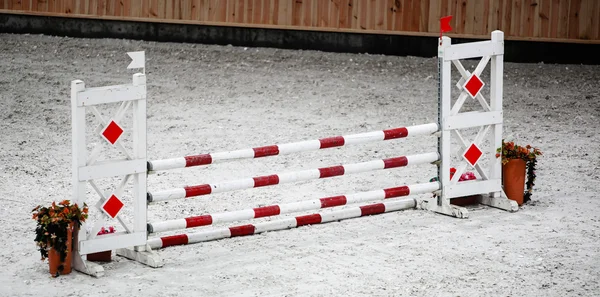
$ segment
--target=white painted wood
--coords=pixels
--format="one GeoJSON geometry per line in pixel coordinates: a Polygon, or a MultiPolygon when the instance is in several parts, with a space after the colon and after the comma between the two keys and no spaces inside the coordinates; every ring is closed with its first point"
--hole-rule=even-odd
{"type": "Polygon", "coordinates": [[[146,90],[145,85],[137,85],[123,84],[125,85],[103,86],[105,87],[87,88],[77,96],[77,106],[87,106],[111,103],[144,99],[146,95],[146,90]]]}
{"type": "MultiPolygon", "coordinates": [[[[491,83],[490,96],[490,106],[493,111],[502,111],[503,107],[503,55],[496,55],[491,58],[491,70],[490,79],[491,83]]],[[[503,125],[502,121],[493,125],[491,130],[490,141],[493,144],[490,149],[489,154],[494,157],[490,159],[489,165],[489,179],[501,179],[502,177],[501,158],[495,158],[496,149],[501,147],[502,143],[503,125]]],[[[504,33],[498,30],[494,30],[491,35],[492,41],[504,45],[504,33]]],[[[501,193],[499,192],[489,193],[494,198],[501,198],[501,193]]]]}
{"type": "Polygon", "coordinates": [[[320,174],[319,170],[313,169],[308,169],[310,170],[305,170],[301,171],[278,174],[280,184],[313,179],[318,179],[320,175],[320,174]]]}
{"type": "Polygon", "coordinates": [[[344,174],[351,174],[374,170],[383,169],[384,167],[384,161],[382,160],[374,160],[372,161],[371,161],[360,163],[351,164],[343,165],[344,169],[344,174]]]}
{"type": "Polygon", "coordinates": [[[482,125],[489,125],[502,123],[503,117],[502,111],[494,111],[488,112],[476,111],[471,112],[466,112],[460,113],[454,116],[449,116],[446,122],[445,129],[453,130],[458,129],[462,129],[474,127],[478,127],[482,125]]]}
{"type": "Polygon", "coordinates": [[[211,184],[212,193],[218,193],[232,191],[253,188],[255,184],[255,183],[253,178],[244,178],[246,179],[242,179],[231,181],[214,184],[211,184]]]}
{"type": "Polygon", "coordinates": [[[252,158],[256,155],[253,149],[241,149],[243,150],[239,150],[224,152],[212,153],[211,156],[214,163],[214,161],[225,160],[232,160],[246,158],[252,158]]]}
{"type": "Polygon", "coordinates": [[[150,168],[148,169],[154,171],[171,170],[169,169],[185,168],[186,166],[186,159],[183,157],[177,157],[179,158],[175,158],[160,160],[150,161],[149,164],[150,168]]]}
{"type": "Polygon", "coordinates": [[[500,44],[495,42],[489,41],[479,41],[481,42],[476,42],[457,44],[451,46],[451,47],[444,51],[444,56],[443,54],[444,61],[449,61],[461,59],[466,59],[487,56],[503,54],[504,52],[504,47],[500,44]]]}
{"type": "MultiPolygon", "coordinates": [[[[147,234],[147,151],[147,105],[146,98],[147,94],[146,79],[146,75],[137,73],[132,76],[133,86],[142,88],[142,98],[133,102],[133,147],[132,145],[134,159],[144,160],[140,167],[141,171],[134,174],[133,181],[134,209],[133,232],[147,234]]],[[[132,244],[135,251],[139,252],[147,250],[145,246],[147,240],[147,236],[132,244]]]]}
{"type": "Polygon", "coordinates": [[[231,233],[229,228],[218,228],[220,229],[216,229],[197,233],[187,234],[189,243],[195,243],[204,241],[208,241],[218,239],[231,237],[231,233]]]}
{"type": "Polygon", "coordinates": [[[150,199],[149,202],[158,202],[177,199],[181,199],[185,198],[186,194],[185,189],[183,188],[173,188],[175,189],[164,190],[150,193],[148,198],[150,199]]]}
{"type": "Polygon", "coordinates": [[[156,233],[163,232],[171,230],[185,229],[187,227],[187,223],[185,219],[177,219],[175,220],[170,220],[166,221],[149,223],[148,230],[149,233],[156,233]]]}
{"type": "Polygon", "coordinates": [[[493,192],[497,192],[502,190],[501,185],[501,179],[490,179],[492,180],[476,181],[466,181],[460,182],[454,185],[450,185],[443,188],[448,199],[453,198],[493,192]]]}
{"type": "Polygon", "coordinates": [[[136,159],[138,160],[109,161],[104,161],[91,166],[84,166],[79,169],[79,181],[85,181],[89,180],[109,177],[126,175],[138,173],[145,173],[147,166],[146,159],[136,159]]]}
{"type": "Polygon", "coordinates": [[[321,202],[317,199],[312,199],[314,200],[309,200],[290,203],[284,204],[279,205],[280,211],[281,214],[297,212],[304,211],[312,209],[316,209],[321,207],[321,202]]]}
{"type": "Polygon", "coordinates": [[[245,210],[240,210],[236,211],[226,212],[211,214],[213,224],[225,222],[232,222],[251,219],[255,217],[255,213],[253,209],[243,209],[245,210]]]}
{"type": "Polygon", "coordinates": [[[146,251],[137,251],[133,249],[127,248],[116,249],[116,254],[120,256],[143,264],[150,267],[154,268],[158,268],[163,266],[164,264],[161,256],[151,250],[150,246],[146,244],[146,251]]]}
{"type": "Polygon", "coordinates": [[[361,209],[358,207],[351,207],[353,208],[348,208],[340,210],[328,212],[324,212],[320,213],[321,219],[321,223],[325,223],[352,218],[360,217],[361,215],[361,209]]]}
{"type": "Polygon", "coordinates": [[[415,184],[409,186],[410,192],[409,196],[410,195],[422,194],[427,193],[433,192],[438,190],[441,189],[440,183],[438,182],[429,182],[431,183],[415,184]]]}
{"type": "Polygon", "coordinates": [[[366,202],[374,200],[384,199],[385,197],[385,191],[383,190],[374,190],[376,191],[371,191],[359,193],[355,193],[347,195],[345,195],[346,199],[346,204],[350,204],[357,203],[366,202]]]}
{"type": "Polygon", "coordinates": [[[344,140],[344,145],[359,144],[371,142],[384,140],[385,136],[384,132],[382,131],[375,131],[373,132],[363,133],[359,134],[347,135],[343,136],[344,140]]]}
{"type": "Polygon", "coordinates": [[[408,132],[408,136],[427,135],[429,135],[439,131],[439,127],[437,123],[430,123],[428,124],[418,125],[414,126],[410,126],[406,127],[406,128],[408,132]]]}
{"type": "Polygon", "coordinates": [[[296,219],[292,217],[293,218],[288,218],[284,219],[265,222],[258,223],[253,226],[255,226],[255,230],[254,234],[255,234],[272,231],[282,230],[296,227],[297,223],[296,219]]]}
{"type": "Polygon", "coordinates": [[[279,154],[281,155],[294,153],[306,151],[317,150],[320,148],[320,142],[317,140],[306,140],[308,141],[304,141],[293,143],[281,144],[277,145],[279,150],[279,154]]]}
{"type": "Polygon", "coordinates": [[[86,254],[116,249],[116,247],[126,247],[139,245],[139,242],[143,242],[146,243],[146,231],[142,232],[134,233],[127,234],[123,232],[118,232],[111,234],[107,234],[99,236],[92,240],[81,241],[79,244],[80,254],[84,255],[86,254]]]}
{"type": "Polygon", "coordinates": [[[413,155],[406,156],[408,162],[407,166],[417,165],[421,164],[432,163],[440,160],[439,155],[438,153],[432,153],[427,153],[423,154],[413,155]]]}

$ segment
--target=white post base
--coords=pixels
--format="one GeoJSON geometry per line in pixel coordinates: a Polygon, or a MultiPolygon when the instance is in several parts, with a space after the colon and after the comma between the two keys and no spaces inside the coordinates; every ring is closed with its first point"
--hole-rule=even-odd
{"type": "Polygon", "coordinates": [[[122,257],[124,257],[154,268],[159,268],[163,266],[163,262],[162,258],[157,253],[152,251],[148,246],[145,251],[136,251],[135,249],[127,248],[117,249],[116,254],[122,257]]]}
{"type": "Polygon", "coordinates": [[[479,203],[485,205],[496,208],[504,210],[511,212],[515,212],[519,210],[519,207],[516,201],[508,199],[502,190],[498,197],[494,197],[494,192],[487,196],[481,194],[479,198],[479,203]]]}
{"type": "Polygon", "coordinates": [[[423,200],[420,204],[420,208],[439,213],[458,218],[467,219],[469,216],[468,210],[464,207],[452,205],[447,200],[443,200],[442,206],[438,205],[438,201],[437,197],[434,197],[423,200]]]}
{"type": "Polygon", "coordinates": [[[97,278],[104,276],[104,268],[100,265],[96,263],[88,261],[84,258],[86,256],[78,254],[80,253],[75,252],[73,256],[73,267],[75,270],[83,273],[97,278]]]}

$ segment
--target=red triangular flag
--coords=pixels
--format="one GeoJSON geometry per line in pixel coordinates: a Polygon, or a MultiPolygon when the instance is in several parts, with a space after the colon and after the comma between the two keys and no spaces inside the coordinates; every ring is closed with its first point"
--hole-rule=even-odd
{"type": "Polygon", "coordinates": [[[440,33],[442,33],[447,32],[452,30],[451,25],[450,27],[450,22],[452,18],[451,14],[450,16],[447,16],[440,18],[440,33]]]}

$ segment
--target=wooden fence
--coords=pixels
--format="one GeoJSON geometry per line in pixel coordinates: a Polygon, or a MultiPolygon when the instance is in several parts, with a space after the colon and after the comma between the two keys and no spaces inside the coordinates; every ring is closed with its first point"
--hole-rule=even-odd
{"type": "Polygon", "coordinates": [[[600,0],[180,0],[92,0],[88,1],[68,0],[0,0],[0,12],[100,18],[116,18],[128,20],[258,27],[392,34],[436,35],[439,31],[439,17],[453,14],[451,25],[453,29],[448,36],[477,37],[488,38],[489,32],[498,29],[504,31],[508,39],[552,40],[556,41],[600,43],[600,0]]]}

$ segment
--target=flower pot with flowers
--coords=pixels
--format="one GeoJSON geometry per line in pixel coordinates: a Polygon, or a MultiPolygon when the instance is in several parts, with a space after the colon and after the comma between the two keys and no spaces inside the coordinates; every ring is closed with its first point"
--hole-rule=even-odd
{"type": "Polygon", "coordinates": [[[529,201],[531,197],[536,176],[535,171],[537,163],[537,157],[543,155],[540,150],[529,145],[523,146],[517,145],[513,142],[505,142],[503,139],[502,147],[497,149],[496,158],[502,158],[502,180],[504,191],[509,199],[516,201],[520,205],[529,201]],[[525,175],[527,175],[527,182],[525,182],[525,175]],[[528,187],[525,192],[525,185],[528,187]]]}
{"type": "MultiPolygon", "coordinates": [[[[110,262],[112,258],[112,250],[107,250],[109,251],[105,251],[87,254],[87,257],[86,257],[88,261],[97,262],[110,262]]],[[[115,232],[117,230],[112,226],[107,227],[109,228],[102,227],[100,231],[96,234],[99,236],[107,234],[111,234],[115,232]]]]}
{"type": "Polygon", "coordinates": [[[80,227],[82,223],[88,218],[88,208],[85,202],[82,209],[76,204],[71,204],[69,200],[65,200],[57,204],[53,202],[50,207],[44,207],[39,205],[32,210],[33,214],[33,219],[37,221],[35,242],[36,242],[43,261],[48,258],[50,274],[54,277],[60,275],[69,274],[71,270],[73,232],[80,227]]]}

